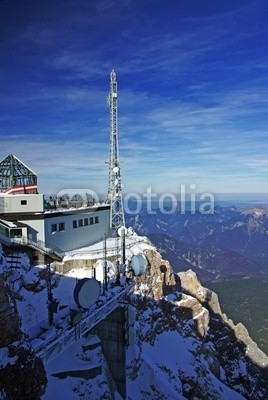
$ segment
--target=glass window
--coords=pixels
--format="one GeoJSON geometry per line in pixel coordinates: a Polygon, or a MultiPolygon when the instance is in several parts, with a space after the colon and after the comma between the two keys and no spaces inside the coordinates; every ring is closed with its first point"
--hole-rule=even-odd
{"type": "Polygon", "coordinates": [[[95,223],[99,223],[99,217],[97,215],[95,218],[95,223]]]}
{"type": "Polygon", "coordinates": [[[57,224],[52,224],[51,227],[51,233],[58,231],[57,230],[57,224]]]}
{"type": "Polygon", "coordinates": [[[77,228],[77,220],[73,220],[73,228],[77,228]]]}
{"type": "Polygon", "coordinates": [[[13,238],[17,238],[22,237],[22,229],[18,229],[20,228],[16,229],[11,229],[10,232],[10,237],[13,238]]]}
{"type": "Polygon", "coordinates": [[[84,226],[86,226],[90,223],[89,222],[88,218],[84,218],[84,226]]]}
{"type": "Polygon", "coordinates": [[[94,224],[94,220],[93,217],[90,217],[90,225],[94,224]]]}
{"type": "Polygon", "coordinates": [[[83,220],[81,219],[79,219],[78,222],[79,227],[82,227],[83,225],[83,220]]]}
{"type": "Polygon", "coordinates": [[[27,200],[21,200],[21,205],[27,205],[27,200]]]}
{"type": "Polygon", "coordinates": [[[59,224],[59,231],[64,231],[65,229],[65,224],[66,223],[62,222],[60,223],[59,224]]]}

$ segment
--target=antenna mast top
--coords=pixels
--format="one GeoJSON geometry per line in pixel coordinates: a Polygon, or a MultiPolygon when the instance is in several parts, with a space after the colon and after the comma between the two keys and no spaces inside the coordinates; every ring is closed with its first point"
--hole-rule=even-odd
{"type": "Polygon", "coordinates": [[[113,68],[110,74],[110,91],[108,97],[108,105],[110,109],[110,138],[109,171],[108,194],[108,200],[111,206],[110,213],[110,227],[112,236],[114,237],[118,236],[118,229],[123,226],[125,226],[124,212],[123,208],[122,193],[121,176],[119,162],[118,135],[118,120],[117,97],[117,85],[116,74],[113,68]]]}

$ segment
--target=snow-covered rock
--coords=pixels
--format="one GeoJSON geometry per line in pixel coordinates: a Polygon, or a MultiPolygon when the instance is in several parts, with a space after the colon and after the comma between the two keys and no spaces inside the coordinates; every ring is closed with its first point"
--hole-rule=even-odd
{"type": "Polygon", "coordinates": [[[178,274],[178,280],[173,276],[171,267],[159,259],[159,254],[150,254],[150,269],[152,276],[142,277],[146,284],[146,294],[143,290],[139,278],[135,293],[130,300],[137,310],[136,333],[137,341],[135,345],[128,349],[128,367],[127,371],[128,399],[198,399],[202,400],[213,399],[217,400],[238,399],[262,399],[267,397],[267,378],[268,358],[250,338],[246,329],[242,324],[235,325],[221,311],[217,295],[201,285],[194,272],[190,270],[178,274]],[[162,273],[159,264],[167,266],[166,272],[169,277],[167,285],[163,285],[162,273]],[[157,271],[161,278],[157,278],[157,271]]]}
{"type": "MultiPolygon", "coordinates": [[[[27,400],[38,400],[44,390],[46,383],[46,377],[43,365],[40,359],[37,358],[33,350],[27,341],[21,329],[20,318],[16,305],[15,293],[11,290],[14,285],[9,286],[5,278],[4,273],[0,273],[0,364],[0,398],[16,400],[27,398],[27,400]]],[[[3,253],[1,254],[2,264],[5,262],[3,253]]]]}
{"type": "MultiPolygon", "coordinates": [[[[143,242],[144,249],[139,246],[139,250],[146,258],[146,273],[135,279],[135,288],[128,301],[136,311],[136,319],[134,324],[136,341],[126,348],[126,379],[127,393],[126,400],[171,400],[175,399],[208,400],[224,400],[261,399],[268,398],[267,387],[267,374],[268,360],[249,336],[245,327],[241,324],[235,325],[226,315],[222,314],[217,295],[201,285],[196,276],[191,270],[175,274],[171,266],[154,248],[143,242]]],[[[44,393],[41,400],[49,400],[56,398],[67,400],[82,398],[95,400],[104,399],[122,400],[115,386],[98,338],[81,338],[45,366],[48,382],[45,392],[46,379],[41,361],[37,358],[24,337],[21,328],[30,335],[47,319],[47,272],[44,266],[28,268],[26,260],[20,277],[13,275],[17,280],[17,287],[13,283],[8,285],[4,278],[4,273],[0,274],[0,312],[4,322],[1,326],[0,345],[0,355],[3,361],[0,367],[0,377],[3,383],[0,387],[0,398],[36,400],[44,393]],[[25,383],[20,392],[10,383],[14,376],[25,383]],[[13,287],[16,296],[12,297],[13,287]],[[34,383],[28,388],[33,379],[34,383]]],[[[59,306],[55,313],[55,319],[60,328],[64,327],[63,321],[73,301],[73,292],[77,278],[90,277],[91,271],[83,262],[83,268],[75,268],[64,275],[56,273],[52,276],[53,295],[59,306]]],[[[43,337],[39,336],[31,342],[37,349],[43,337]]],[[[50,329],[43,336],[56,333],[50,329]]],[[[0,253],[3,266],[5,257],[0,253]]],[[[136,246],[128,250],[135,251],[136,246]]]]}

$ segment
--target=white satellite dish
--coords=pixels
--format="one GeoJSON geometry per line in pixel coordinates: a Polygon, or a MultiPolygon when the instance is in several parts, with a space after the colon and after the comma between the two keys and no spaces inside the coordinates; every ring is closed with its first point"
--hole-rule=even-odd
{"type": "Polygon", "coordinates": [[[145,271],[145,258],[140,254],[138,255],[134,255],[131,259],[131,267],[135,276],[139,276],[142,275],[145,271]]]}
{"type": "Polygon", "coordinates": [[[73,297],[77,305],[83,308],[87,309],[96,302],[100,294],[100,286],[99,282],[95,279],[88,278],[84,278],[80,280],[79,280],[74,289],[73,297]]]}
{"type": "Polygon", "coordinates": [[[117,174],[119,172],[119,168],[120,167],[116,166],[113,168],[113,172],[117,174]]]}

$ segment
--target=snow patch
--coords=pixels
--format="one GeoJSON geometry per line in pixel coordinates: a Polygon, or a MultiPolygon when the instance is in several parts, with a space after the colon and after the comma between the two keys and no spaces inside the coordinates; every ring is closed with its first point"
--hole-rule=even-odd
{"type": "Polygon", "coordinates": [[[11,357],[9,357],[9,349],[6,347],[2,348],[0,348],[0,367],[3,368],[8,365],[13,365],[17,362],[18,358],[17,356],[11,357]]]}

